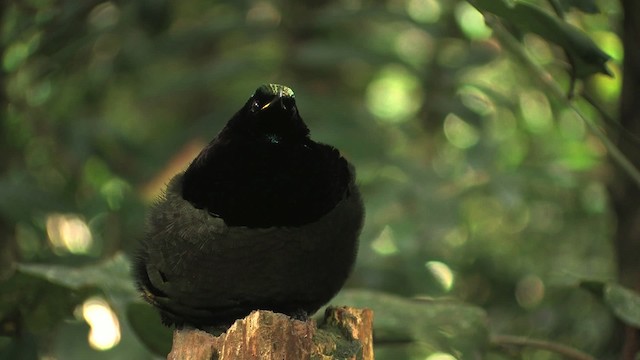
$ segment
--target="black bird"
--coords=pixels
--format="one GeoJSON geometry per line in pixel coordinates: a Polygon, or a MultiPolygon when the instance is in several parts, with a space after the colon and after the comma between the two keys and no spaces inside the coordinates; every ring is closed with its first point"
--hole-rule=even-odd
{"type": "Polygon", "coordinates": [[[169,183],[165,194],[150,210],[147,232],[134,263],[134,276],[144,298],[158,309],[165,324],[223,330],[235,321],[258,309],[275,311],[299,318],[305,318],[315,312],[335,295],[343,285],[355,261],[358,239],[364,216],[363,204],[355,180],[354,169],[334,147],[312,141],[297,108],[293,91],[286,86],[272,84],[259,87],[246,103],[193,161],[186,171],[175,176],[169,183]]]}

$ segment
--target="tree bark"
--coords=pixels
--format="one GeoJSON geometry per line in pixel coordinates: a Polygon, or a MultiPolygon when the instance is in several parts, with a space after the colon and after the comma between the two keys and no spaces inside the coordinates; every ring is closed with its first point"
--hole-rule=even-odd
{"type": "MultiPolygon", "coordinates": [[[[638,259],[640,251],[640,187],[631,180],[621,169],[617,169],[609,185],[612,205],[617,218],[615,242],[620,283],[640,291],[640,263],[638,259]]],[[[621,0],[624,18],[622,25],[622,39],[624,50],[622,89],[620,104],[619,120],[622,130],[636,137],[640,137],[640,108],[638,101],[640,90],[640,2],[636,0],[621,0]]],[[[640,349],[640,337],[637,329],[627,326],[625,332],[622,359],[635,359],[635,355],[640,349]]],[[[619,148],[636,167],[640,169],[640,153],[637,142],[629,140],[621,133],[616,144],[619,148]]]]}
{"type": "Polygon", "coordinates": [[[373,312],[369,309],[358,309],[346,307],[333,308],[329,307],[325,313],[324,319],[318,328],[314,320],[302,321],[293,319],[285,315],[268,311],[255,311],[243,319],[237,320],[226,333],[216,336],[197,329],[182,329],[174,331],[172,350],[166,360],[247,360],[251,359],[296,360],[317,359],[328,360],[336,359],[373,360],[372,326],[373,312]]]}
{"type": "MultiPolygon", "coordinates": [[[[0,213],[0,282],[6,279],[12,275],[18,255],[14,229],[15,225],[13,221],[6,219],[0,213]]],[[[6,80],[8,75],[2,66],[0,66],[0,152],[2,156],[0,159],[0,174],[7,174],[10,168],[11,161],[15,159],[14,155],[15,151],[7,142],[9,137],[8,130],[7,121],[9,102],[6,91],[6,80]]],[[[4,23],[9,4],[2,3],[0,6],[0,23],[4,23]]],[[[7,45],[0,43],[0,57],[4,58],[7,45]]]]}

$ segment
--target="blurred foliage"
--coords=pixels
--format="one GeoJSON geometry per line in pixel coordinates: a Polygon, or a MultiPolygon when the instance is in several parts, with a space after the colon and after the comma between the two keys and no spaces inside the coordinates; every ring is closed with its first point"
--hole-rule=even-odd
{"type": "Polygon", "coordinates": [[[481,358],[488,344],[487,318],[485,312],[480,308],[448,299],[435,300],[429,299],[415,299],[411,300],[378,292],[363,290],[345,290],[335,298],[332,302],[348,304],[353,306],[371,308],[375,313],[374,330],[374,343],[378,344],[378,352],[386,350],[391,358],[404,358],[419,357],[424,354],[436,352],[453,354],[457,359],[474,359],[481,358]],[[387,349],[392,347],[392,352],[387,349]]]}
{"type": "Polygon", "coordinates": [[[508,21],[509,25],[515,28],[521,33],[531,32],[538,35],[547,41],[552,42],[562,47],[567,53],[572,61],[573,71],[578,77],[585,77],[597,73],[610,74],[605,64],[611,58],[605,53],[583,32],[555,15],[533,4],[522,2],[508,3],[502,0],[475,0],[470,2],[479,9],[495,14],[508,21]]]}
{"type": "MultiPolygon", "coordinates": [[[[183,0],[96,1],[16,0],[0,4],[2,52],[0,218],[0,249],[23,265],[10,261],[0,267],[0,358],[15,359],[151,359],[167,350],[162,344],[167,334],[137,298],[129,277],[126,256],[131,256],[144,230],[145,209],[172,175],[184,168],[204,144],[212,138],[259,84],[273,81],[291,86],[314,139],[337,146],[356,166],[367,209],[358,262],[347,287],[370,289],[363,293],[345,291],[334,303],[372,307],[376,310],[377,359],[441,359],[448,353],[459,358],[477,358],[485,349],[488,332],[556,340],[604,359],[616,359],[614,316],[637,325],[637,294],[615,287],[595,297],[578,286],[584,278],[608,283],[616,278],[611,238],[614,224],[604,183],[609,173],[605,149],[575,112],[539,88],[537,81],[494,39],[477,8],[497,15],[512,30],[531,59],[545,69],[560,86],[569,90],[573,74],[584,79],[577,85],[594,98],[605,112],[614,113],[620,91],[621,43],[615,31],[621,14],[617,2],[586,0],[549,1],[325,0],[306,4],[282,0],[221,1],[183,0]],[[120,336],[101,344],[91,313],[105,317],[114,310],[120,336]],[[414,297],[456,298],[452,302],[407,300],[414,297]],[[546,20],[544,28],[531,15],[546,20]]],[[[597,122],[600,114],[584,100],[576,100],[577,110],[597,122]]],[[[524,359],[559,359],[547,351],[529,350],[521,354],[524,359]]],[[[486,358],[506,359],[508,355],[491,352],[486,358]]]]}
{"type": "Polygon", "coordinates": [[[631,326],[636,328],[640,328],[640,295],[631,290],[619,285],[615,283],[609,283],[597,281],[587,281],[582,282],[580,286],[590,291],[604,302],[619,319],[631,326]]]}

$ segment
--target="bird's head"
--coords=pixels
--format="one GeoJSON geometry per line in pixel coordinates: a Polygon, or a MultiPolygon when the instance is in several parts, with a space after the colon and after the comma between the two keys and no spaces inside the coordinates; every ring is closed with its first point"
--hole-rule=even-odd
{"type": "Polygon", "coordinates": [[[266,84],[257,88],[253,95],[251,97],[248,102],[249,106],[249,111],[252,113],[258,113],[263,112],[269,109],[275,109],[286,112],[293,112],[297,111],[295,101],[295,96],[293,91],[287,86],[276,84],[266,84]]]}
{"type": "Polygon", "coordinates": [[[310,132],[300,116],[296,105],[294,92],[287,86],[276,84],[266,84],[257,88],[253,95],[247,101],[244,106],[234,117],[230,123],[234,129],[266,141],[276,144],[285,141],[306,138],[310,132]]]}

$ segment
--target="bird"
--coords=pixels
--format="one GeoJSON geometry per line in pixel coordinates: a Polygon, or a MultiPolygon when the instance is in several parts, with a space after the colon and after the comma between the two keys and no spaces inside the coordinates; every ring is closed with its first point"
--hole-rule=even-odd
{"type": "Polygon", "coordinates": [[[150,208],[147,218],[147,228],[132,265],[136,284],[144,300],[157,308],[164,324],[178,328],[190,327],[223,333],[235,320],[245,317],[255,310],[270,310],[304,321],[330,300],[342,288],[354,265],[365,212],[362,198],[357,185],[354,166],[333,146],[313,141],[297,107],[293,90],[281,84],[266,84],[258,87],[242,107],[188,166],[169,181],[165,192],[150,208]]]}

